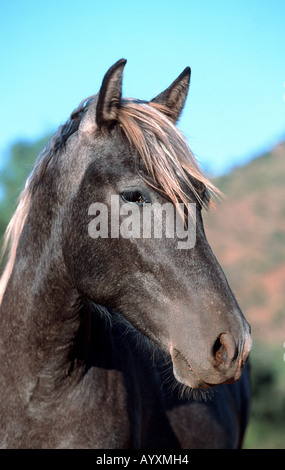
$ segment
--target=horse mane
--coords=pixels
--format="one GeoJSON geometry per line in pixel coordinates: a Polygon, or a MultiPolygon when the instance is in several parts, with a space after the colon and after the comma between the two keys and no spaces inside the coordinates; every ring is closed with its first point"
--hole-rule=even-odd
{"type": "Polygon", "coordinates": [[[18,243],[24,226],[27,215],[29,211],[31,198],[35,191],[38,184],[42,181],[47,165],[51,158],[62,151],[68,138],[78,130],[80,122],[95,95],[84,100],[80,104],[72,113],[70,117],[57,131],[50,139],[47,144],[37,157],[33,170],[26,181],[25,186],[18,199],[17,207],[6,229],[2,251],[2,260],[9,246],[9,253],[6,265],[0,280],[0,305],[9,279],[12,271],[15,260],[18,243]]]}
{"type": "MultiPolygon", "coordinates": [[[[187,203],[187,197],[183,188],[188,186],[201,206],[207,206],[210,200],[210,195],[220,195],[219,191],[203,173],[199,167],[195,158],[187,145],[186,140],[167,116],[167,111],[161,104],[153,103],[147,103],[137,100],[123,99],[118,113],[118,123],[128,141],[130,146],[138,152],[144,164],[150,178],[146,179],[147,183],[161,191],[175,204],[179,202],[187,203]]],[[[65,124],[63,124],[49,141],[37,158],[33,169],[18,200],[17,208],[7,227],[2,252],[3,257],[9,245],[9,254],[7,263],[0,280],[0,305],[14,265],[18,243],[29,211],[31,199],[36,189],[42,180],[49,161],[63,150],[68,139],[72,135],[78,130],[81,120],[95,100],[97,95],[93,95],[80,103],[65,124]]]]}

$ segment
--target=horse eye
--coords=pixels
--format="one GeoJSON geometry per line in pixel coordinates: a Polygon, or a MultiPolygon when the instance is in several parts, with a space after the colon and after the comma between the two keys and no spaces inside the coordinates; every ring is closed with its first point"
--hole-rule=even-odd
{"type": "Polygon", "coordinates": [[[146,202],[149,202],[145,196],[138,190],[127,190],[122,193],[121,196],[124,201],[128,203],[134,203],[140,205],[141,205],[146,202]]]}

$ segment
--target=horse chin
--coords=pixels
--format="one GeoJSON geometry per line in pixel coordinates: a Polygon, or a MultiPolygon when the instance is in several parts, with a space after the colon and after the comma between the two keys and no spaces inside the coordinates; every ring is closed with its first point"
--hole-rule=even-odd
{"type": "Polygon", "coordinates": [[[173,366],[173,372],[174,376],[178,382],[191,388],[192,389],[206,389],[211,388],[214,386],[204,382],[194,371],[189,363],[185,357],[180,351],[174,349],[171,353],[173,366]]]}
{"type": "Polygon", "coordinates": [[[174,376],[178,382],[192,389],[203,390],[207,389],[212,388],[212,386],[205,383],[196,376],[192,371],[188,371],[187,376],[184,375],[182,376],[179,370],[174,365],[173,367],[173,372],[174,376]]]}

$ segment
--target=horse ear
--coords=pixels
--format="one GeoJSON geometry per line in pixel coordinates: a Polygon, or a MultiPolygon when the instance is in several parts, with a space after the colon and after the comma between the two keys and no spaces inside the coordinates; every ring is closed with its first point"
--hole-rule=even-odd
{"type": "Polygon", "coordinates": [[[191,71],[190,67],[186,67],[185,69],[171,85],[167,89],[151,100],[151,102],[163,105],[167,109],[166,113],[169,118],[175,123],[178,121],[186,100],[189,88],[190,82],[191,71]]]}
{"type": "Polygon", "coordinates": [[[127,61],[125,59],[121,59],[114,64],[107,72],[105,75],[99,92],[96,110],[96,120],[97,124],[100,128],[104,126],[108,127],[117,120],[119,107],[120,106],[122,91],[122,80],[123,72],[125,65],[127,61]]]}

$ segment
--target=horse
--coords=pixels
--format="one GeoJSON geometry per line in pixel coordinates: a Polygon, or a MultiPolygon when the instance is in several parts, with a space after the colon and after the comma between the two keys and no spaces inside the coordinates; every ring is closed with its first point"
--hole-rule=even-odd
{"type": "Polygon", "coordinates": [[[83,101],[51,138],[37,158],[20,196],[16,210],[7,228],[5,246],[9,246],[8,259],[1,278],[0,347],[1,360],[0,385],[0,447],[5,448],[181,449],[241,447],[247,423],[250,403],[249,365],[247,361],[251,347],[250,328],[207,241],[201,212],[211,204],[218,191],[201,170],[177,124],[188,94],[191,70],[188,66],[168,88],[149,101],[122,97],[123,71],[127,60],[121,59],[108,70],[98,93],[83,101]],[[134,236],[131,227],[141,222],[144,208],[153,205],[179,207],[174,220],[183,220],[182,228],[195,227],[190,245],[177,247],[183,237],[175,230],[173,236],[165,236],[166,218],[161,221],[163,236],[134,236]],[[110,213],[112,200],[118,211],[104,223],[110,213]],[[139,217],[128,220],[130,207],[139,217]],[[113,220],[122,221],[119,229],[113,220]],[[123,223],[130,227],[121,231],[123,223]]]}

